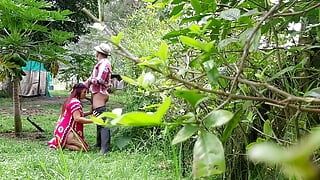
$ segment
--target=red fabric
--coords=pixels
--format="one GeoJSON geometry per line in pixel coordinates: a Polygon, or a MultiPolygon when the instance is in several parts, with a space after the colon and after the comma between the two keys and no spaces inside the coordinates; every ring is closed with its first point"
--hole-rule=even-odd
{"type": "Polygon", "coordinates": [[[74,121],[73,117],[73,113],[78,110],[80,111],[81,116],[83,116],[83,112],[81,103],[78,99],[74,98],[73,97],[67,105],[64,113],[62,117],[60,117],[59,121],[58,121],[54,131],[54,138],[53,138],[48,142],[48,146],[55,149],[62,148],[64,147],[66,143],[67,137],[71,131],[72,129],[78,136],[80,141],[85,143],[84,144],[84,148],[87,149],[88,147],[84,140],[83,128],[83,124],[78,122],[74,121]]]}
{"type": "Polygon", "coordinates": [[[86,84],[90,86],[90,90],[93,94],[98,93],[104,94],[108,94],[108,89],[110,88],[111,84],[111,76],[112,70],[110,61],[107,59],[101,59],[94,67],[90,78],[87,80],[86,84]]]}

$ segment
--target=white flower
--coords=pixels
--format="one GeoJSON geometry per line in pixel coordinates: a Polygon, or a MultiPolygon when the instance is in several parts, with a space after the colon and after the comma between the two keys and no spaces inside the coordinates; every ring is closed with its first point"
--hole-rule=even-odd
{"type": "Polygon", "coordinates": [[[294,31],[292,30],[296,31],[300,31],[302,26],[302,24],[300,23],[296,23],[292,22],[288,24],[288,30],[294,31]]]}
{"type": "Polygon", "coordinates": [[[89,26],[100,31],[103,31],[104,30],[106,26],[101,23],[95,23],[91,26],[89,26]]]}
{"type": "Polygon", "coordinates": [[[155,82],[155,77],[151,72],[147,72],[149,73],[144,74],[143,79],[143,84],[150,84],[154,82],[155,82]]]}
{"type": "Polygon", "coordinates": [[[269,1],[273,4],[278,4],[279,2],[279,0],[271,0],[269,1]]]}
{"type": "Polygon", "coordinates": [[[119,116],[122,114],[122,108],[116,108],[112,110],[112,114],[113,113],[119,116]]]}

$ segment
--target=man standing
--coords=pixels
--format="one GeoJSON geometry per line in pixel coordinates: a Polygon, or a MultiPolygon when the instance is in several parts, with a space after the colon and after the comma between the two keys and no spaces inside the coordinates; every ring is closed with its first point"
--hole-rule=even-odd
{"type": "MultiPolygon", "coordinates": [[[[111,67],[111,63],[108,57],[109,57],[112,49],[111,46],[105,43],[103,43],[98,46],[94,47],[96,52],[96,56],[97,62],[93,69],[92,73],[88,80],[84,82],[92,93],[92,111],[95,116],[99,116],[101,114],[106,111],[106,102],[108,101],[109,95],[108,91],[110,90],[111,82],[111,74],[112,70],[111,67]]],[[[97,140],[96,146],[101,148],[101,153],[106,154],[110,149],[111,134],[109,128],[97,125],[97,137],[96,142],[97,140]]]]}

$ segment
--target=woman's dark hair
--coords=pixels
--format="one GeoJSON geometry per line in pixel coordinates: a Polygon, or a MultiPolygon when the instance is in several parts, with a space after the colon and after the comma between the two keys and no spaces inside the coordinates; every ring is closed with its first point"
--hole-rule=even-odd
{"type": "Polygon", "coordinates": [[[64,103],[61,108],[61,111],[60,116],[62,116],[65,110],[67,105],[71,100],[72,98],[76,98],[79,99],[82,91],[83,89],[87,89],[87,87],[82,83],[77,83],[79,84],[75,84],[73,87],[71,92],[69,96],[64,102],[64,103]]]}

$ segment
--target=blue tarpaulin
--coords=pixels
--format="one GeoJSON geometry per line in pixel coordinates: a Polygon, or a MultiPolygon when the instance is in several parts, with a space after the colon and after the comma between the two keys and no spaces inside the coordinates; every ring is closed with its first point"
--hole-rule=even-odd
{"type": "Polygon", "coordinates": [[[49,95],[49,88],[52,82],[51,74],[46,70],[43,63],[35,61],[30,60],[29,62],[28,60],[26,66],[21,69],[25,72],[26,76],[23,76],[23,78],[20,83],[20,90],[21,88],[20,94],[23,96],[32,96],[49,95]]]}

